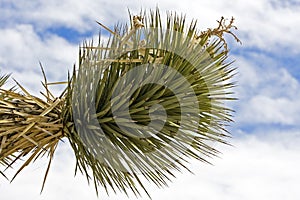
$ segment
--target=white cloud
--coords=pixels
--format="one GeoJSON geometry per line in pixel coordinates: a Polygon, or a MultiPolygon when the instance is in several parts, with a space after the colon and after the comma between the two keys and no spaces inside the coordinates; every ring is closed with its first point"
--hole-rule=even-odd
{"type": "MultiPolygon", "coordinates": [[[[114,1],[106,2],[108,1],[98,1],[88,0],[84,2],[80,1],[71,1],[73,0],[60,1],[56,0],[52,1],[47,1],[39,0],[32,2],[13,0],[4,0],[0,9],[1,13],[5,13],[1,20],[9,22],[4,26],[13,26],[13,23],[28,23],[35,24],[39,31],[51,27],[63,26],[65,27],[72,28],[81,32],[87,31],[97,27],[95,20],[101,20],[111,26],[113,26],[119,18],[119,20],[123,18],[127,15],[127,8],[124,3],[120,4],[120,2],[114,1]],[[123,12],[117,12],[121,10],[123,12]]],[[[131,7],[130,4],[126,3],[127,7],[131,7]]]]}
{"type": "Polygon", "coordinates": [[[72,65],[76,62],[78,53],[78,47],[55,35],[48,34],[44,35],[44,39],[39,36],[35,31],[32,25],[16,25],[15,28],[0,29],[0,53],[1,57],[0,59],[1,73],[13,73],[13,77],[19,82],[35,94],[39,93],[42,87],[39,81],[43,80],[39,65],[39,61],[42,63],[50,81],[59,81],[66,80],[67,76],[67,70],[72,68],[72,65]]]}
{"type": "MultiPolygon", "coordinates": [[[[243,46],[232,46],[238,53],[249,49],[261,51],[250,56],[241,54],[236,56],[235,66],[239,67],[239,85],[237,95],[240,99],[236,104],[237,111],[236,124],[241,126],[249,124],[255,126],[260,124],[267,125],[281,124],[299,127],[300,111],[300,83],[290,71],[284,66],[278,64],[279,55],[287,55],[294,56],[300,52],[298,36],[300,32],[298,25],[300,5],[282,5],[282,1],[260,0],[253,1],[219,0],[196,2],[192,0],[178,1],[165,0],[158,3],[151,1],[98,1],[88,0],[83,2],[71,0],[63,1],[35,1],[1,0],[0,5],[0,66],[1,72],[9,73],[33,93],[37,95],[41,87],[42,76],[38,64],[38,60],[42,62],[51,81],[65,80],[67,72],[78,59],[78,46],[56,35],[43,32],[49,28],[61,26],[72,28],[79,31],[92,31],[96,33],[99,27],[93,20],[98,20],[111,27],[118,22],[123,21],[127,22],[127,8],[132,9],[136,13],[142,8],[154,8],[157,4],[164,16],[166,10],[174,10],[187,14],[188,19],[194,18],[198,19],[199,27],[203,29],[217,25],[216,20],[222,16],[229,17],[234,16],[239,29],[237,33],[243,41],[243,46]],[[264,52],[272,52],[272,56],[265,56],[264,52]]],[[[218,200],[253,199],[292,200],[300,197],[300,193],[297,187],[300,178],[299,169],[300,165],[299,128],[292,133],[288,131],[269,133],[266,137],[262,134],[249,136],[242,136],[232,141],[236,148],[222,148],[223,152],[222,158],[214,161],[215,166],[209,166],[195,163],[191,166],[196,176],[187,173],[179,174],[170,187],[162,190],[149,186],[154,199],[214,199],[218,200]]],[[[48,178],[45,190],[40,197],[39,193],[43,174],[47,164],[45,158],[30,166],[10,185],[0,178],[0,191],[2,199],[43,199],[47,200],[56,199],[97,199],[92,184],[89,188],[84,177],[79,176],[74,179],[73,175],[75,162],[68,145],[64,143],[58,151],[48,178]]],[[[127,199],[122,195],[111,195],[109,199],[127,199]]],[[[100,199],[106,198],[105,194],[100,193],[100,199]]]]}
{"type": "Polygon", "coordinates": [[[227,17],[235,16],[237,20],[237,25],[240,30],[237,34],[242,36],[244,45],[240,48],[254,46],[269,51],[282,52],[280,48],[286,48],[287,52],[297,52],[299,48],[297,37],[300,31],[296,25],[299,20],[298,12],[300,8],[299,6],[278,6],[281,1],[272,1],[268,0],[241,2],[232,0],[226,1],[194,2],[190,0],[175,3],[169,0],[162,1],[158,3],[151,1],[132,1],[128,2],[110,1],[95,1],[89,0],[82,3],[82,1],[40,1],[31,2],[12,0],[4,0],[0,9],[2,15],[1,19],[2,21],[1,26],[15,29],[19,28],[18,24],[33,24],[35,31],[40,31],[49,28],[59,26],[70,27],[80,31],[97,31],[98,26],[94,20],[98,20],[111,27],[119,21],[127,21],[127,8],[132,9],[135,14],[141,8],[154,8],[157,4],[161,9],[162,15],[167,10],[175,10],[179,12],[186,13],[189,19],[194,18],[198,19],[200,28],[204,29],[208,27],[213,27],[217,25],[215,21],[223,15],[227,17]]]}
{"type": "Polygon", "coordinates": [[[189,19],[194,18],[199,19],[201,28],[216,26],[215,20],[219,19],[223,15],[229,18],[232,16],[236,17],[238,26],[240,30],[238,33],[243,40],[245,47],[258,47],[265,50],[279,53],[283,47],[290,53],[299,53],[299,42],[298,37],[300,29],[297,25],[300,20],[300,5],[295,3],[283,4],[279,1],[264,0],[246,1],[248,2],[232,0],[224,1],[216,0],[207,2],[203,1],[194,2],[193,0],[180,1],[176,2],[169,0],[155,2],[148,0],[140,1],[136,0],[128,2],[112,1],[97,1],[89,0],[84,2],[67,0],[62,2],[57,0],[49,1],[22,2],[15,0],[9,1],[5,0],[1,9],[2,16],[2,20],[12,24],[16,21],[19,23],[34,23],[40,28],[59,26],[71,27],[77,30],[82,31],[90,30],[97,27],[94,21],[99,20],[106,24],[112,26],[118,21],[127,21],[127,7],[137,13],[142,8],[154,8],[159,5],[163,14],[168,10],[175,10],[179,12],[186,13],[189,19]]]}
{"type": "MultiPolygon", "coordinates": [[[[238,200],[242,199],[247,200],[260,199],[285,200],[293,200],[300,197],[300,192],[297,185],[299,181],[300,175],[299,169],[300,165],[300,148],[298,144],[300,141],[300,132],[295,131],[290,133],[276,132],[253,135],[242,135],[232,140],[233,147],[218,146],[223,152],[222,158],[212,160],[214,166],[204,164],[193,161],[190,166],[195,175],[185,172],[175,174],[179,177],[172,182],[168,188],[158,189],[152,185],[146,185],[150,190],[153,200],[164,199],[186,199],[190,200],[203,199],[217,200],[222,199],[227,200],[238,200]]],[[[45,159],[38,161],[23,171],[13,183],[9,184],[3,180],[0,184],[1,195],[3,199],[22,199],[26,200],[41,199],[47,200],[58,199],[71,199],[76,200],[83,199],[97,199],[93,186],[88,186],[85,178],[79,175],[73,179],[75,161],[66,144],[62,144],[58,150],[46,184],[45,190],[40,197],[39,193],[43,177],[42,177],[47,164],[45,159]]],[[[128,199],[122,194],[115,195],[111,193],[109,199],[101,188],[99,198],[115,200],[120,199],[128,199]]],[[[149,199],[144,195],[142,199],[149,199]]],[[[132,195],[129,199],[134,199],[132,195]]]]}
{"type": "Polygon", "coordinates": [[[254,47],[279,54],[299,53],[299,40],[297,40],[300,30],[300,28],[296,25],[300,18],[298,14],[300,10],[300,4],[286,7],[287,6],[277,6],[282,1],[272,1],[268,0],[254,1],[249,1],[245,2],[241,1],[230,0],[219,4],[216,9],[221,13],[225,13],[228,15],[233,15],[237,18],[238,26],[240,31],[239,33],[243,42],[243,46],[248,47],[254,47]],[[283,49],[288,52],[282,52],[283,49]]]}
{"type": "Polygon", "coordinates": [[[279,98],[272,98],[258,95],[253,97],[248,101],[244,104],[243,108],[239,111],[243,116],[240,122],[242,122],[254,125],[255,124],[272,124],[295,125],[299,125],[300,113],[300,104],[298,100],[291,100],[283,97],[279,98]]]}
{"type": "Polygon", "coordinates": [[[244,125],[252,126],[266,124],[277,125],[288,125],[299,126],[300,112],[300,82],[283,66],[275,61],[272,57],[264,55],[259,55],[257,52],[244,57],[240,56],[237,56],[235,65],[239,67],[237,79],[239,85],[235,90],[239,99],[235,105],[237,112],[235,120],[240,127],[244,125]]]}
{"type": "MultiPolygon", "coordinates": [[[[13,72],[15,77],[27,86],[27,85],[35,91],[39,83],[41,75],[39,71],[38,64],[39,59],[44,64],[50,78],[55,77],[52,81],[58,81],[66,76],[67,69],[71,68],[73,63],[77,61],[77,45],[71,44],[64,39],[58,37],[52,34],[40,32],[47,29],[58,26],[70,27],[80,31],[92,31],[96,33],[99,27],[94,20],[98,20],[111,27],[118,22],[123,21],[128,22],[127,17],[127,8],[132,9],[135,14],[142,8],[154,8],[158,5],[161,9],[161,12],[164,16],[166,10],[174,10],[187,14],[188,19],[194,18],[198,19],[200,28],[213,27],[217,25],[215,20],[220,18],[223,15],[227,17],[234,16],[238,19],[236,23],[240,30],[236,33],[243,39],[243,46],[233,46],[232,48],[238,51],[242,51],[250,47],[257,47],[264,51],[269,51],[282,54],[298,52],[299,46],[296,39],[300,31],[298,26],[295,26],[299,20],[298,12],[300,8],[299,5],[288,6],[280,4],[280,1],[272,1],[268,0],[240,2],[232,0],[226,1],[204,1],[195,3],[190,0],[175,3],[169,0],[161,1],[158,4],[151,1],[141,1],[120,2],[114,1],[104,2],[88,0],[83,3],[80,1],[41,1],[29,2],[13,0],[13,1],[4,0],[0,7],[0,12],[3,13],[0,22],[0,32],[2,36],[0,39],[0,67],[4,68],[3,72],[13,72]],[[33,75],[31,79],[18,79],[24,75],[22,70],[26,70],[33,75]],[[42,39],[39,34],[44,34],[42,39]]],[[[257,61],[249,62],[249,58],[242,63],[240,61],[240,70],[243,74],[244,80],[248,81],[250,77],[255,78],[248,82],[253,87],[261,77],[261,74],[255,77],[247,73],[252,73],[257,70],[257,61]],[[251,67],[247,67],[248,71],[242,68],[248,63],[251,67]]],[[[254,57],[250,59],[266,59],[264,58],[254,57]]]]}

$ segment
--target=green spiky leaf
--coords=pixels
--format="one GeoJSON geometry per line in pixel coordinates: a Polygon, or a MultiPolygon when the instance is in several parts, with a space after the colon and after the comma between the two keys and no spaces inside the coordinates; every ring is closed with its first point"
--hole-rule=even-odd
{"type": "MultiPolygon", "coordinates": [[[[101,43],[95,47],[92,43],[85,43],[80,50],[79,69],[74,72],[69,84],[67,96],[68,102],[63,114],[65,131],[75,153],[78,169],[89,178],[93,177],[96,188],[101,184],[107,191],[110,186],[115,192],[119,190],[127,193],[130,189],[136,196],[140,194],[139,188],[143,189],[148,194],[141,177],[159,186],[165,186],[173,175],[174,170],[180,170],[186,167],[188,157],[205,162],[209,162],[207,158],[218,154],[218,150],[213,147],[212,142],[227,143],[225,139],[229,136],[226,127],[231,120],[232,110],[225,106],[224,101],[233,100],[230,89],[235,85],[231,81],[234,71],[227,57],[228,53],[227,45],[217,29],[197,35],[196,21],[187,26],[184,18],[177,15],[167,15],[166,23],[162,21],[158,10],[146,16],[129,16],[132,21],[129,31],[118,25],[114,31],[108,30],[112,34],[107,44],[101,43]]],[[[100,23],[104,28],[109,29],[100,23]]]]}

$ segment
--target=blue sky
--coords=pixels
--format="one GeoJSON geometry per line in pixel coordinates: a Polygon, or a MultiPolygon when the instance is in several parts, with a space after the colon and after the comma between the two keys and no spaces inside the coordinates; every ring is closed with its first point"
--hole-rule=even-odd
{"type": "MultiPolygon", "coordinates": [[[[230,38],[231,58],[235,60],[234,66],[238,67],[238,74],[235,78],[238,82],[238,87],[234,89],[239,100],[231,104],[236,111],[231,130],[233,137],[230,141],[235,147],[217,146],[223,153],[220,158],[211,159],[213,166],[191,161],[190,167],[195,175],[186,172],[177,174],[178,178],[169,184],[169,188],[161,189],[149,185],[153,199],[213,199],[248,200],[253,199],[292,200],[300,198],[300,192],[298,188],[300,176],[300,90],[300,14],[300,0],[256,0],[248,1],[228,0],[194,1],[190,0],[180,1],[162,0],[158,2],[145,0],[124,1],[110,0],[112,1],[93,0],[79,1],[80,0],[50,1],[0,0],[0,65],[1,73],[10,73],[32,93],[38,95],[42,87],[40,83],[42,77],[39,67],[39,61],[42,62],[50,81],[62,81],[66,79],[67,73],[77,61],[78,47],[82,40],[95,38],[100,30],[96,20],[111,27],[120,22],[127,22],[127,8],[137,13],[142,8],[154,8],[158,5],[163,15],[168,10],[186,14],[188,19],[198,19],[198,28],[203,29],[216,26],[216,21],[222,16],[229,18],[234,15],[238,29],[237,33],[244,45],[235,44],[230,38]]],[[[86,180],[80,175],[74,176],[75,159],[67,143],[61,145],[57,152],[44,192],[39,195],[43,174],[48,163],[45,158],[28,167],[13,183],[9,184],[4,180],[0,180],[0,192],[3,199],[45,200],[58,199],[97,199],[93,186],[88,186],[86,180]]],[[[106,196],[103,191],[100,195],[100,199],[125,199],[122,194],[106,196]]],[[[62,88],[55,87],[54,92],[58,95],[62,88]]]]}

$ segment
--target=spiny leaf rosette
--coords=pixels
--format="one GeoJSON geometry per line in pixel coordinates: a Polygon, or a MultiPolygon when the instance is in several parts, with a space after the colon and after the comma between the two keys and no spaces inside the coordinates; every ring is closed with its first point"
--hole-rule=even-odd
{"type": "MultiPolygon", "coordinates": [[[[20,86],[24,94],[19,94],[11,90],[0,89],[0,164],[9,166],[27,154],[31,155],[24,165],[28,165],[33,160],[48,151],[50,155],[50,164],[57,144],[62,138],[67,137],[74,151],[77,161],[76,166],[88,179],[92,179],[97,189],[99,185],[104,187],[107,192],[111,189],[115,192],[119,190],[126,193],[130,190],[136,195],[140,195],[141,188],[149,195],[143,184],[145,179],[160,187],[166,185],[175,171],[186,167],[189,158],[194,158],[204,162],[211,156],[216,156],[219,152],[213,147],[215,142],[227,144],[226,139],[229,135],[226,128],[232,120],[232,110],[225,106],[226,101],[233,100],[231,89],[234,85],[232,81],[235,70],[228,61],[228,49],[223,34],[228,33],[238,39],[230,30],[233,26],[233,19],[228,23],[222,18],[217,28],[201,32],[197,31],[195,20],[187,27],[184,17],[169,13],[165,22],[161,18],[158,10],[147,15],[130,16],[130,26],[117,26],[113,31],[99,23],[104,28],[110,32],[110,38],[106,43],[102,42],[94,46],[92,42],[86,42],[79,50],[79,66],[69,78],[66,89],[59,98],[54,98],[49,90],[46,77],[44,85],[47,92],[45,101],[30,95],[25,89],[20,86]]],[[[99,41],[103,40],[99,35],[99,41]]]]}

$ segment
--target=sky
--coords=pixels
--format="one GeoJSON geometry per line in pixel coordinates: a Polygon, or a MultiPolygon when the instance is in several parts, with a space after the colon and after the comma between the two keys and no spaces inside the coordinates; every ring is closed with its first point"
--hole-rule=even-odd
{"type": "MultiPolygon", "coordinates": [[[[67,77],[67,73],[78,60],[78,47],[83,40],[88,40],[99,34],[100,28],[95,21],[99,21],[112,28],[116,23],[128,22],[128,9],[137,14],[142,9],[155,9],[157,5],[163,15],[169,10],[186,14],[188,20],[198,19],[198,28],[202,30],[216,26],[216,21],[222,16],[228,18],[235,17],[238,28],[237,35],[242,41],[242,45],[234,42],[229,36],[230,58],[234,60],[238,73],[235,78],[238,84],[234,91],[239,100],[230,104],[236,111],[230,129],[232,137],[229,142],[234,146],[216,145],[222,153],[219,158],[211,159],[212,165],[191,161],[189,167],[194,174],[185,171],[176,174],[177,178],[172,180],[168,188],[159,189],[150,184],[146,184],[153,200],[164,199],[181,199],[196,200],[200,199],[217,200],[251,200],[256,199],[295,200],[300,198],[299,182],[300,176],[300,42],[300,0],[254,0],[250,1],[226,0],[195,1],[191,0],[180,1],[164,0],[159,1],[137,0],[130,1],[74,0],[31,1],[21,0],[0,0],[0,69],[2,74],[11,73],[13,77],[32,93],[38,95],[42,87],[40,83],[43,79],[39,66],[40,61],[43,65],[50,81],[64,81],[67,77]]],[[[27,167],[11,184],[0,177],[0,189],[1,199],[45,200],[60,199],[69,200],[90,199],[101,199],[116,200],[127,199],[126,195],[120,194],[107,196],[102,189],[96,197],[93,185],[89,186],[85,178],[79,174],[74,178],[75,159],[67,142],[59,145],[44,191],[40,195],[40,190],[48,160],[44,158],[27,167]]],[[[62,90],[59,86],[52,89],[57,95],[62,90]]],[[[148,199],[145,194],[141,199],[148,199]]],[[[135,199],[131,195],[129,199],[135,199]]]]}

